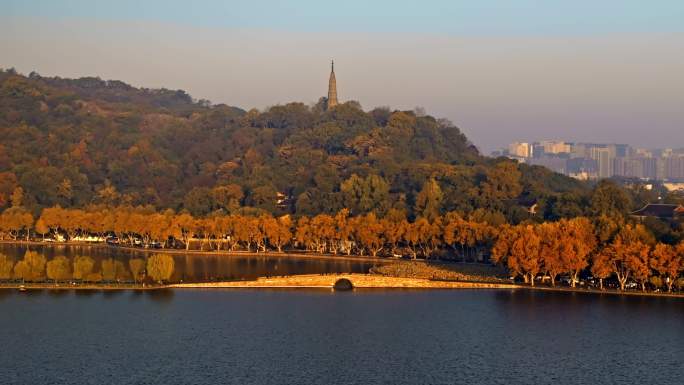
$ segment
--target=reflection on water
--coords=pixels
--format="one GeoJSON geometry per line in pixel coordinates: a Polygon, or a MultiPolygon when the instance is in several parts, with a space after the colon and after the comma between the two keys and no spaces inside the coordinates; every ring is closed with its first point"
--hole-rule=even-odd
{"type": "MultiPolygon", "coordinates": [[[[278,257],[234,255],[207,255],[187,253],[172,254],[175,262],[175,270],[171,280],[176,282],[199,281],[232,280],[241,280],[252,279],[263,276],[278,276],[298,274],[356,273],[367,273],[374,263],[361,259],[355,260],[351,259],[278,257]]],[[[129,258],[144,258],[154,253],[142,250],[130,250],[104,246],[56,245],[22,245],[0,244],[0,252],[5,254],[17,260],[21,259],[28,249],[37,251],[45,255],[48,260],[61,255],[71,258],[80,255],[89,256],[96,260],[96,270],[103,259],[112,258],[122,261],[127,268],[129,258]]]]}
{"type": "Polygon", "coordinates": [[[151,300],[158,303],[169,303],[174,299],[175,291],[171,289],[162,289],[160,290],[150,290],[144,291],[145,295],[151,300]]]}

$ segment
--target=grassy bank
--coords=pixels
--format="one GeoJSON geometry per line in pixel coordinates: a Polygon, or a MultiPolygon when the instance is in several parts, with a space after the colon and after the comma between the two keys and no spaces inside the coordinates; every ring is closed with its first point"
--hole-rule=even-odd
{"type": "Polygon", "coordinates": [[[500,283],[511,283],[509,279],[507,269],[499,266],[484,264],[455,263],[427,261],[402,261],[402,263],[385,264],[371,268],[371,273],[389,277],[413,278],[437,280],[479,282],[500,283]]]}

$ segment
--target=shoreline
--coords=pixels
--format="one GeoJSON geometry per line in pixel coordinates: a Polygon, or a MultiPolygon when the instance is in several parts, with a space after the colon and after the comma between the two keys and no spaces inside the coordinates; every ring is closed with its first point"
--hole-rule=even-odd
{"type": "MultiPolygon", "coordinates": [[[[46,290],[63,291],[67,290],[116,291],[126,290],[141,291],[172,289],[209,289],[213,288],[234,289],[332,289],[335,281],[342,278],[350,279],[355,288],[364,289],[478,289],[511,290],[516,289],[587,294],[673,298],[684,298],[684,293],[625,291],[610,289],[604,290],[566,287],[532,286],[519,283],[460,280],[441,280],[437,279],[404,277],[369,273],[334,273],[332,274],[318,274],[294,275],[275,277],[261,277],[251,280],[181,283],[161,285],[144,285],[127,283],[119,284],[107,284],[33,283],[0,283],[0,290],[46,290]]],[[[430,261],[388,258],[308,253],[310,252],[282,252],[210,251],[175,249],[145,249],[126,246],[122,247],[99,243],[77,242],[51,242],[0,240],[0,244],[54,247],[52,246],[102,248],[147,254],[160,253],[175,255],[184,254],[229,257],[243,256],[277,258],[281,257],[292,258],[364,262],[374,262],[388,265],[414,262],[425,263],[430,261]]],[[[452,262],[442,261],[448,265],[452,262]]]]}
{"type": "Polygon", "coordinates": [[[288,257],[295,258],[326,259],[375,262],[382,263],[389,263],[414,260],[352,255],[336,254],[322,254],[303,251],[286,251],[280,252],[274,251],[258,252],[239,250],[234,251],[224,250],[203,251],[199,250],[171,249],[151,249],[139,248],[128,246],[115,246],[104,243],[74,242],[51,242],[0,240],[0,244],[4,244],[20,246],[45,246],[50,247],[54,246],[102,248],[150,254],[162,253],[163,254],[182,254],[199,255],[228,257],[235,256],[268,257],[288,257]]]}
{"type": "Polygon", "coordinates": [[[0,284],[0,292],[4,290],[31,291],[39,290],[62,291],[72,290],[79,291],[138,291],[208,289],[314,289],[333,290],[333,286],[336,281],[343,278],[350,280],[355,289],[390,289],[394,290],[409,289],[432,290],[470,290],[474,289],[485,290],[523,290],[596,295],[601,295],[641,297],[676,298],[684,299],[684,293],[672,293],[662,292],[658,293],[634,291],[623,292],[610,289],[598,290],[558,287],[531,286],[515,284],[457,281],[439,281],[420,278],[411,278],[391,277],[368,274],[350,273],[352,274],[306,275],[295,275],[279,277],[262,277],[255,280],[245,281],[236,281],[181,283],[163,285],[99,284],[76,285],[47,283],[25,284],[0,284]]]}

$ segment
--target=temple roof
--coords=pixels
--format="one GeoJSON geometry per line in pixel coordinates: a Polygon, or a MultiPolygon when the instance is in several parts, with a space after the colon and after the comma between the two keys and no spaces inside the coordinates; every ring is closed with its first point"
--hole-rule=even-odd
{"type": "Polygon", "coordinates": [[[684,209],[681,205],[671,204],[648,204],[641,209],[633,212],[630,214],[634,216],[646,217],[672,218],[678,215],[684,215],[684,209]]]}

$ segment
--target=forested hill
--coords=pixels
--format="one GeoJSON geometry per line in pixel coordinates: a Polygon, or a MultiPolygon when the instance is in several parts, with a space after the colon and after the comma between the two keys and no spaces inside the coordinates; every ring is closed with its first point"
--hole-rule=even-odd
{"type": "Polygon", "coordinates": [[[540,216],[578,216],[586,205],[587,186],[539,167],[522,166],[508,160],[484,158],[453,123],[409,111],[395,111],[382,107],[365,112],[357,102],[346,102],[326,112],[322,101],[312,106],[296,102],[257,111],[193,100],[185,91],[139,89],[118,81],[104,81],[98,78],[67,79],[42,77],[34,73],[27,77],[11,71],[0,71],[0,211],[14,204],[38,213],[42,207],[84,207],[95,204],[120,205],[152,205],[158,209],[188,210],[195,215],[205,215],[220,209],[225,212],[259,212],[302,214],[333,213],[346,207],[356,214],[374,211],[380,216],[396,208],[410,217],[429,216],[456,210],[468,215],[518,221],[528,217],[525,205],[538,201],[540,216]]]}

